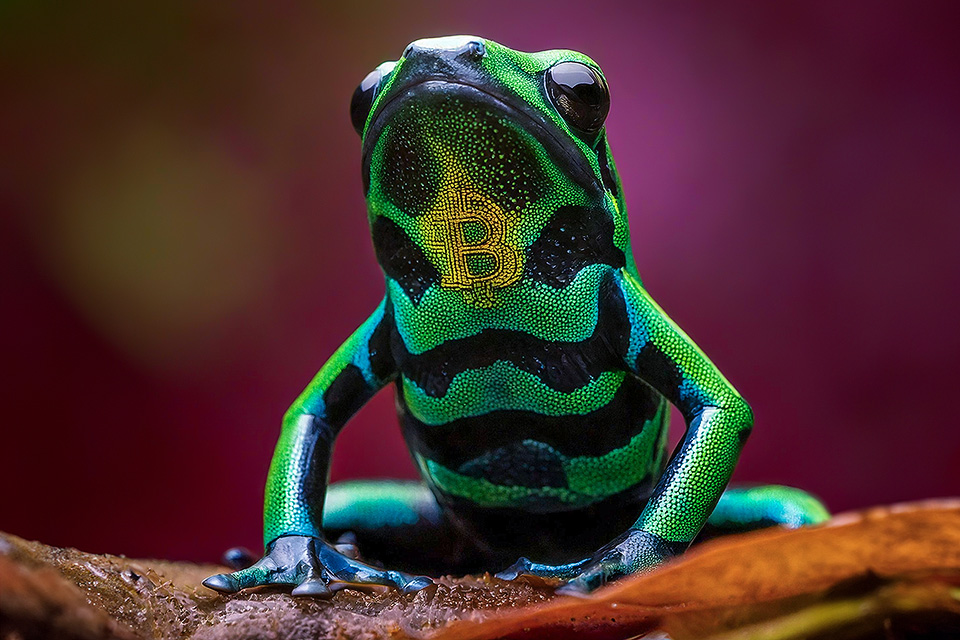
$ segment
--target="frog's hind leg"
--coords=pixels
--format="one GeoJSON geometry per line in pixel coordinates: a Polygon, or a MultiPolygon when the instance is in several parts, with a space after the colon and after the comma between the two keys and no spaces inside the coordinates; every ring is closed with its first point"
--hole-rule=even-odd
{"type": "Polygon", "coordinates": [[[354,538],[363,560],[382,563],[386,568],[434,574],[457,572],[461,554],[458,534],[444,517],[433,495],[424,484],[413,481],[383,480],[358,480],[334,483],[328,487],[323,511],[323,528],[326,538],[334,544],[340,537],[344,541],[354,538]]]}
{"type": "Polygon", "coordinates": [[[801,490],[789,487],[776,485],[740,487],[729,487],[722,495],[698,540],[704,539],[726,533],[741,532],[776,525],[792,528],[821,523],[829,519],[830,515],[826,508],[817,498],[801,490]]]}

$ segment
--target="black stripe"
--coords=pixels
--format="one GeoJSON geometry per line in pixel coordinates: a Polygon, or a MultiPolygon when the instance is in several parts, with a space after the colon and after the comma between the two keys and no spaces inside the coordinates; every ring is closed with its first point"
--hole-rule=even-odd
{"type": "MultiPolygon", "coordinates": [[[[522,370],[535,375],[552,389],[568,393],[588,384],[605,371],[623,369],[622,359],[629,341],[630,329],[623,295],[612,274],[608,273],[600,284],[597,324],[591,336],[580,342],[555,342],[541,339],[524,332],[502,329],[488,329],[469,337],[447,341],[419,355],[409,354],[398,332],[394,332],[393,353],[400,372],[429,395],[439,397],[445,394],[454,377],[465,370],[486,367],[500,360],[505,360],[522,370]]],[[[563,318],[557,318],[557,323],[568,322],[563,318]]]]}
{"type": "Polygon", "coordinates": [[[374,394],[374,390],[370,387],[364,379],[361,370],[355,365],[350,363],[336,376],[323,395],[325,410],[324,421],[336,430],[342,427],[363,405],[374,394]]]}
{"type": "Polygon", "coordinates": [[[654,388],[660,391],[673,401],[679,402],[678,392],[683,379],[681,372],[677,363],[660,349],[653,341],[649,340],[640,349],[635,362],[635,370],[654,388]]]}
{"type": "Polygon", "coordinates": [[[453,470],[491,451],[528,439],[546,444],[568,457],[585,456],[600,456],[626,445],[640,430],[645,422],[654,418],[663,398],[639,378],[628,375],[609,403],[603,407],[584,415],[546,416],[532,411],[504,410],[478,416],[458,419],[442,425],[426,425],[411,415],[403,399],[402,389],[398,389],[398,410],[404,435],[410,449],[453,470]]]}
{"type": "Polygon", "coordinates": [[[387,298],[382,319],[373,332],[367,345],[372,373],[378,381],[388,381],[396,372],[396,365],[391,346],[392,335],[396,333],[392,302],[387,298]]]}
{"type": "Polygon", "coordinates": [[[569,284],[584,267],[594,264],[606,264],[618,269],[625,265],[624,253],[614,245],[614,221],[610,213],[601,208],[590,208],[578,206],[564,206],[557,210],[542,230],[538,238],[528,247],[524,277],[544,283],[554,288],[561,288],[569,284]]]}

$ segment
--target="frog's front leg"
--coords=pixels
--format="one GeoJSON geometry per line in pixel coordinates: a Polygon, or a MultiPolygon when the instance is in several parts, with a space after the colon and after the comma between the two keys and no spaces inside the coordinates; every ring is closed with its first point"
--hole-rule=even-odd
{"type": "Polygon", "coordinates": [[[562,566],[547,566],[521,561],[502,574],[505,578],[521,573],[572,578],[561,590],[569,593],[586,592],[616,578],[653,567],[685,550],[703,527],[730,478],[742,446],[752,427],[753,417],[748,405],[702,352],[658,306],[634,277],[622,270],[616,274],[624,298],[630,327],[629,343],[622,355],[627,369],[641,378],[681,410],[687,426],[685,435],[639,518],[629,529],[585,560],[562,566]]]}
{"type": "Polygon", "coordinates": [[[229,594],[245,588],[268,585],[292,585],[294,595],[326,595],[343,586],[389,586],[412,592],[431,583],[428,578],[410,576],[396,571],[383,571],[340,553],[324,539],[321,524],[333,441],[346,422],[366,401],[396,375],[389,349],[390,316],[383,302],[377,310],[334,354],[285,415],[281,433],[270,469],[265,495],[264,530],[265,555],[251,567],[229,574],[219,574],[204,580],[204,585],[229,594]]]}

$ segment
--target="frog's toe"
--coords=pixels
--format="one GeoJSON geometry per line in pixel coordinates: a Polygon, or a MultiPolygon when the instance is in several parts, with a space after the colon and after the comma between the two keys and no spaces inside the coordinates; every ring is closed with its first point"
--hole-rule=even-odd
{"type": "Polygon", "coordinates": [[[588,597],[593,590],[579,580],[574,580],[557,588],[554,592],[558,595],[563,595],[579,597],[588,597]]]}
{"type": "Polygon", "coordinates": [[[356,535],[352,532],[348,531],[341,535],[333,545],[337,552],[351,559],[357,560],[360,556],[356,535]]]}
{"type": "Polygon", "coordinates": [[[357,538],[355,533],[351,531],[346,531],[339,536],[334,544],[337,545],[346,545],[357,546],[357,538]]]}
{"type": "Polygon", "coordinates": [[[297,586],[291,591],[291,595],[298,596],[328,597],[333,593],[327,585],[320,577],[314,577],[306,580],[297,586]]]}
{"type": "Polygon", "coordinates": [[[568,579],[579,574],[582,568],[588,561],[587,559],[561,565],[551,565],[534,562],[522,556],[510,567],[496,574],[496,577],[506,580],[512,580],[522,575],[527,575],[550,579],[568,579]]]}
{"type": "Polygon", "coordinates": [[[568,595],[581,597],[585,597],[608,581],[608,577],[605,573],[603,568],[599,566],[593,566],[555,590],[558,595],[568,595]]]}
{"type": "Polygon", "coordinates": [[[514,580],[520,575],[528,573],[532,564],[530,560],[525,557],[521,557],[516,562],[506,569],[495,574],[495,577],[504,580],[514,580]]]}
{"type": "Polygon", "coordinates": [[[207,578],[202,581],[203,586],[225,594],[229,594],[237,592],[240,588],[237,580],[228,574],[217,574],[207,578]]]}
{"type": "Polygon", "coordinates": [[[237,570],[245,569],[251,566],[256,562],[257,558],[250,550],[244,547],[233,547],[224,552],[222,560],[224,564],[232,569],[237,570]]]}
{"type": "Polygon", "coordinates": [[[236,572],[211,576],[202,582],[204,586],[226,594],[235,593],[244,589],[272,584],[295,584],[295,578],[287,572],[281,572],[268,568],[269,563],[262,559],[250,567],[236,572]]]}
{"type": "Polygon", "coordinates": [[[410,593],[415,592],[434,583],[428,576],[414,576],[398,571],[381,571],[369,566],[363,566],[358,563],[352,572],[341,572],[337,581],[342,581],[345,586],[352,586],[358,588],[387,587],[396,589],[403,593],[410,593]]]}
{"type": "Polygon", "coordinates": [[[398,583],[398,587],[402,593],[413,593],[433,584],[434,584],[433,580],[425,576],[414,576],[414,577],[407,579],[405,583],[401,584],[398,583]]]}

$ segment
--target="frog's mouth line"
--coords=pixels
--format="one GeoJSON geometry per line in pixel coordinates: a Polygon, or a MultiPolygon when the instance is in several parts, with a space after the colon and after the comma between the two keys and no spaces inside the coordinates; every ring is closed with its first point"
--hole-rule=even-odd
{"type": "Polygon", "coordinates": [[[521,124],[545,149],[570,178],[588,192],[603,191],[602,183],[594,174],[587,159],[579,148],[564,139],[566,135],[557,130],[556,125],[534,110],[508,102],[506,96],[499,96],[486,89],[467,83],[446,78],[428,77],[395,89],[393,94],[378,109],[365,132],[362,149],[362,167],[365,191],[369,184],[371,154],[385,125],[393,114],[421,95],[443,91],[467,98],[477,103],[491,106],[521,124]]]}

